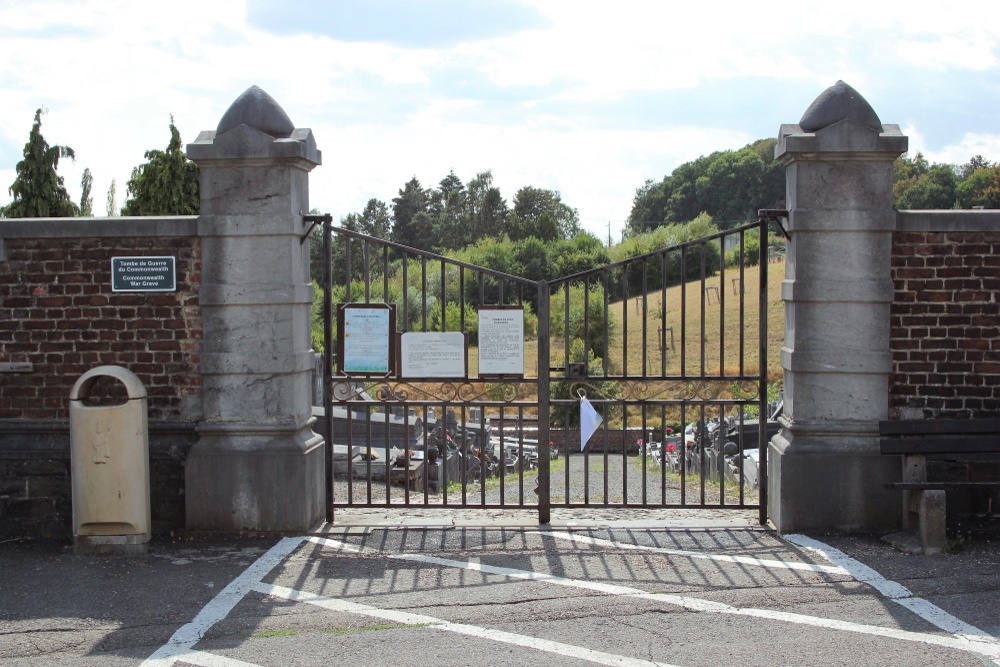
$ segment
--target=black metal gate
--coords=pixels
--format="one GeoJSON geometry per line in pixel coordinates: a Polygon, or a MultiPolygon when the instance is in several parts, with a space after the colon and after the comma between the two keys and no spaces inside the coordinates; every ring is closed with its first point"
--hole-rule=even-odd
{"type": "Polygon", "coordinates": [[[540,523],[549,523],[552,508],[758,508],[762,524],[766,519],[766,443],[776,430],[767,401],[767,219],[550,281],[534,281],[332,226],[330,216],[321,216],[326,263],[323,286],[324,388],[328,520],[336,507],[388,507],[537,509],[540,523]],[[585,443],[578,426],[584,401],[602,417],[601,425],[585,443]]]}

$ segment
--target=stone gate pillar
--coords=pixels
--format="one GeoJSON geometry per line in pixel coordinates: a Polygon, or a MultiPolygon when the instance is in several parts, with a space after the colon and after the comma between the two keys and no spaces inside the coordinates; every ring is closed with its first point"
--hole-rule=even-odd
{"type": "Polygon", "coordinates": [[[198,228],[202,246],[202,275],[200,295],[204,332],[201,366],[203,381],[204,420],[198,427],[200,438],[186,461],[186,523],[189,531],[248,532],[300,532],[312,528],[324,515],[323,440],[311,430],[311,389],[310,308],[313,296],[301,212],[308,211],[308,172],[322,161],[310,129],[296,129],[280,106],[256,85],[242,94],[224,114],[216,131],[204,131],[186,150],[200,169],[201,207],[198,228]]]}
{"type": "Polygon", "coordinates": [[[798,125],[782,125],[775,151],[786,170],[789,245],[782,294],[785,305],[785,340],[781,355],[785,392],[783,429],[770,443],[768,458],[768,514],[780,532],[828,530],[861,531],[898,527],[901,495],[882,488],[898,474],[898,459],[878,455],[878,421],[887,418],[888,400],[890,306],[894,292],[890,274],[891,239],[896,217],[892,198],[893,160],[907,149],[907,140],[896,125],[883,125],[867,101],[841,81],[815,99],[798,125]]]}

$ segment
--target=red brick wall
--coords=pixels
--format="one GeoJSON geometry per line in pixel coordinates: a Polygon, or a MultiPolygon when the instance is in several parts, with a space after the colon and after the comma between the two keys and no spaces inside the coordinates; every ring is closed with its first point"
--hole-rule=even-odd
{"type": "Polygon", "coordinates": [[[120,365],[134,372],[147,388],[150,421],[193,421],[199,417],[201,382],[198,373],[202,331],[198,295],[200,280],[200,241],[196,238],[179,237],[161,238],[123,237],[82,238],[51,238],[41,239],[6,239],[6,260],[0,262],[0,362],[31,362],[30,372],[0,373],[0,419],[68,420],[69,392],[79,376],[93,367],[106,364],[120,365]],[[112,293],[110,264],[112,256],[176,256],[177,286],[176,292],[112,293]]]}
{"type": "Polygon", "coordinates": [[[907,232],[894,233],[892,263],[895,296],[891,311],[891,345],[894,371],[890,377],[889,406],[890,418],[996,418],[1000,412],[1000,232],[907,232]]]}

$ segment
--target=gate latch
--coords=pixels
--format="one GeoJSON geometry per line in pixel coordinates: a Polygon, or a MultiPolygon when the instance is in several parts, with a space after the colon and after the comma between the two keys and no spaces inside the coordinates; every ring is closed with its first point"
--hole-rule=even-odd
{"type": "Polygon", "coordinates": [[[303,223],[311,223],[307,230],[305,231],[300,240],[300,245],[304,243],[306,239],[308,239],[313,230],[318,224],[326,222],[332,222],[332,214],[324,214],[320,215],[302,215],[303,223]]]}
{"type": "Polygon", "coordinates": [[[783,209],[758,209],[758,219],[774,222],[778,227],[782,234],[786,239],[790,240],[790,236],[780,220],[788,218],[788,211],[783,209]]]}

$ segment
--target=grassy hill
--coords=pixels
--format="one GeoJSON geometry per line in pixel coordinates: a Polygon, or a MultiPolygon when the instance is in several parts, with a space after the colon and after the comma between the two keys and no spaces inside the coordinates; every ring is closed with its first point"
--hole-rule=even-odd
{"type": "MultiPolygon", "coordinates": [[[[663,370],[670,375],[680,374],[682,353],[684,357],[684,372],[689,375],[707,374],[718,375],[723,368],[726,375],[738,375],[742,356],[744,374],[756,374],[758,367],[758,337],[760,290],[760,267],[745,268],[742,282],[739,272],[734,270],[706,279],[704,311],[700,282],[696,281],[666,289],[666,349],[661,351],[660,339],[662,291],[658,290],[639,297],[609,303],[609,307],[620,329],[611,346],[612,373],[621,373],[624,359],[621,330],[627,332],[629,374],[640,374],[644,353],[648,375],[659,375],[663,370]],[[681,301],[686,303],[686,318],[682,326],[681,301]],[[739,345],[741,329],[744,337],[743,350],[739,345]]],[[[781,381],[780,355],[784,335],[784,312],[781,297],[781,287],[785,266],[783,261],[768,264],[767,305],[767,375],[770,382],[781,381]]],[[[537,376],[537,340],[528,340],[525,349],[526,375],[537,376]]],[[[564,358],[562,337],[553,337],[551,344],[553,365],[560,365],[564,358]]],[[[476,375],[477,349],[470,346],[470,373],[476,375]]]]}
{"type": "MultiPolygon", "coordinates": [[[[760,293],[760,267],[748,267],[741,278],[739,271],[730,271],[705,280],[704,296],[699,282],[691,282],[666,290],[665,350],[661,352],[661,291],[650,292],[646,297],[630,298],[627,304],[618,301],[610,307],[627,332],[629,369],[634,374],[642,367],[644,339],[647,373],[659,374],[665,369],[669,375],[681,374],[683,359],[685,375],[718,375],[722,369],[725,375],[734,375],[741,374],[757,374],[759,366],[758,336],[760,293]],[[681,301],[685,303],[686,316],[682,324],[681,301]],[[643,309],[646,313],[644,330],[643,309]],[[739,347],[742,333],[743,348],[739,347]]],[[[781,283],[784,276],[784,261],[770,263],[767,268],[767,375],[770,381],[781,380],[780,353],[784,335],[784,312],[781,297],[781,283]]],[[[622,340],[620,335],[612,349],[612,359],[623,359],[622,340]]]]}

